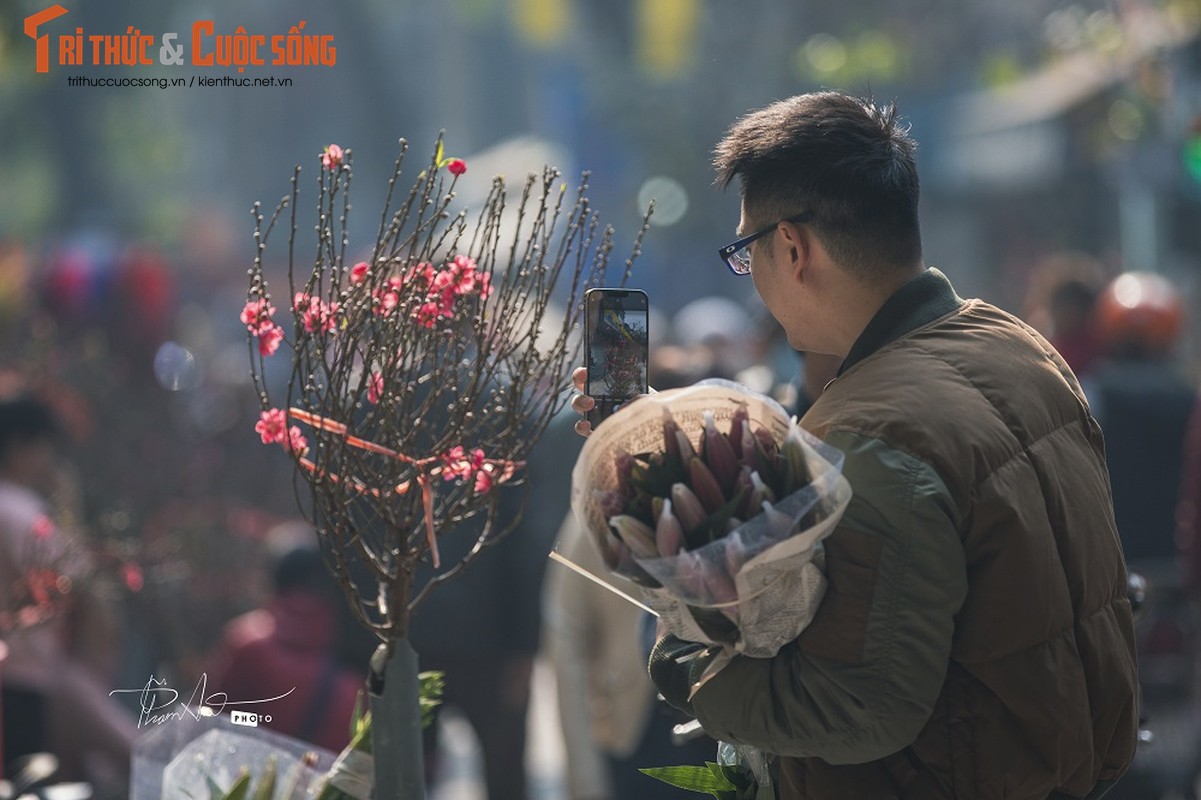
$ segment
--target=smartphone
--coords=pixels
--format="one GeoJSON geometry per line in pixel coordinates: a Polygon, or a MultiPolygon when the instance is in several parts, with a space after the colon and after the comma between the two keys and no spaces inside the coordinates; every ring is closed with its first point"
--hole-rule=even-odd
{"type": "Polygon", "coordinates": [[[648,392],[648,300],[645,292],[638,289],[610,288],[592,288],[585,293],[585,343],[588,378],[585,392],[597,402],[587,417],[594,428],[628,401],[648,392]]]}

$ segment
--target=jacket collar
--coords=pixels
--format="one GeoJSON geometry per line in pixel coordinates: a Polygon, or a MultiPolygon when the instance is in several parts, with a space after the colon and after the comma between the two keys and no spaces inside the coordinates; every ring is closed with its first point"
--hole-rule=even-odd
{"type": "Polygon", "coordinates": [[[890,343],[923,326],[957,310],[964,304],[945,275],[937,269],[929,268],[904,284],[886,300],[855,341],[839,369],[838,375],[842,375],[853,366],[890,343]]]}

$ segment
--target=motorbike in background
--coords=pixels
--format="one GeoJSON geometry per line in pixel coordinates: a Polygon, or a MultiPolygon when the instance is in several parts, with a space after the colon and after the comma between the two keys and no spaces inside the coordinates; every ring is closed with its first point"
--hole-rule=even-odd
{"type": "Polygon", "coordinates": [[[1105,795],[1106,800],[1198,800],[1201,794],[1201,700],[1197,684],[1199,646],[1197,608],[1174,561],[1140,563],[1129,575],[1128,593],[1135,616],[1135,634],[1139,662],[1140,704],[1140,732],[1135,759],[1122,779],[1105,795]]]}

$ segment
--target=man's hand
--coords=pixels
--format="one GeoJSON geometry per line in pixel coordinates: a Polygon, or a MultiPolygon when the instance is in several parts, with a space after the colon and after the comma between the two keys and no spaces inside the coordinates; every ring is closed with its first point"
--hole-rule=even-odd
{"type": "MultiPolygon", "coordinates": [[[[580,435],[586,437],[592,433],[592,425],[586,416],[596,407],[596,400],[585,393],[587,384],[587,367],[578,367],[573,373],[572,378],[574,387],[578,393],[573,399],[571,405],[572,409],[584,418],[575,423],[574,430],[580,435]]],[[[630,402],[646,395],[639,394],[629,400],[630,402]]],[[[648,392],[652,394],[656,391],[653,387],[649,387],[648,392]]],[[[614,406],[614,410],[625,404],[621,403],[614,406]]]]}
{"type": "Polygon", "coordinates": [[[709,652],[709,645],[683,640],[667,633],[657,641],[650,655],[648,666],[648,671],[651,679],[667,703],[673,707],[695,717],[689,698],[693,683],[698,680],[714,654],[709,652]]]}
{"type": "Polygon", "coordinates": [[[574,430],[580,435],[586,437],[592,432],[592,427],[586,416],[595,406],[595,400],[584,393],[587,382],[587,367],[578,367],[573,373],[572,378],[574,387],[578,393],[573,399],[571,405],[572,409],[584,418],[575,423],[574,430]]]}

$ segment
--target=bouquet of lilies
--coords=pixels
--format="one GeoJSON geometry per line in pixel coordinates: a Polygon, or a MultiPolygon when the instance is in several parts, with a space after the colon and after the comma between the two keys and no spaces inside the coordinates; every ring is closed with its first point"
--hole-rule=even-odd
{"type": "Polygon", "coordinates": [[[806,432],[772,400],[731,382],[715,380],[648,396],[626,406],[596,430],[585,445],[573,474],[573,508],[584,522],[612,572],[638,585],[644,599],[672,633],[684,639],[718,645],[728,652],[769,658],[808,625],[824,592],[821,541],[831,533],[850,499],[851,489],[841,474],[842,454],[806,432]]]}

